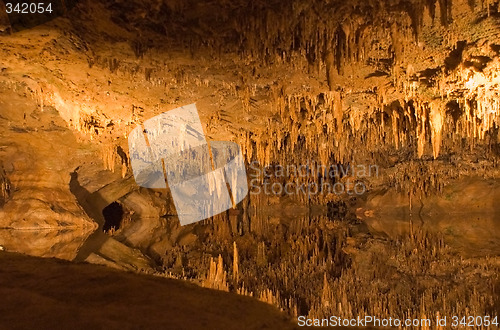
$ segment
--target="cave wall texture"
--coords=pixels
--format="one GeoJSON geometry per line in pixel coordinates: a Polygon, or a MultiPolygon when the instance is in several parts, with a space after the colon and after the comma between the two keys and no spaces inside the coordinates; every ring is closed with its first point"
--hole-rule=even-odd
{"type": "MultiPolygon", "coordinates": [[[[54,23],[59,29],[56,35],[45,36],[25,48],[26,66],[33,66],[28,84],[25,77],[18,77],[46,104],[55,106],[69,125],[91,138],[111,144],[112,151],[136,124],[158,112],[196,100],[206,115],[207,130],[214,136],[225,135],[242,144],[248,160],[257,159],[263,164],[284,163],[299,157],[325,164],[372,163],[388,168],[414,162],[421,171],[435,171],[433,158],[441,165],[439,172],[460,161],[467,164],[466,172],[494,164],[498,151],[498,133],[497,76],[499,44],[497,38],[498,4],[494,2],[462,1],[338,1],[204,2],[157,1],[139,2],[102,1],[92,4],[82,2],[63,20],[54,23]],[[79,87],[95,89],[98,94],[82,93],[79,87]],[[56,62],[60,72],[58,76],[52,67],[56,62]],[[63,78],[72,76],[73,87],[63,78]],[[71,52],[70,58],[61,56],[71,52]]],[[[403,182],[413,168],[394,181],[408,190],[439,190],[439,182],[420,182],[430,178],[421,174],[403,182]]],[[[8,69],[9,47],[4,47],[4,74],[14,75],[8,69]]]]}

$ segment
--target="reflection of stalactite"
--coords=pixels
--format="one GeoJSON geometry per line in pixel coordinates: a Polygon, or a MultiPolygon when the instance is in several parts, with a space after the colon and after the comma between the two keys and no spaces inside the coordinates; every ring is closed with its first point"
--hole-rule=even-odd
{"type": "Polygon", "coordinates": [[[264,289],[266,290],[261,291],[259,295],[259,300],[275,306],[281,306],[281,300],[278,293],[273,293],[273,291],[269,289],[264,289]]]}
{"type": "Polygon", "coordinates": [[[217,263],[210,257],[210,262],[209,271],[203,283],[203,286],[206,287],[225,291],[229,291],[227,280],[227,274],[224,269],[222,257],[223,256],[219,255],[217,263]]]}
{"type": "Polygon", "coordinates": [[[235,240],[233,243],[233,279],[234,283],[238,283],[239,277],[239,259],[237,247],[235,240]]]}
{"type": "Polygon", "coordinates": [[[0,205],[1,207],[10,196],[11,192],[11,184],[7,176],[6,172],[1,163],[0,164],[0,205]]]}
{"type": "Polygon", "coordinates": [[[324,274],[323,287],[321,299],[321,304],[325,307],[327,308],[330,307],[330,306],[333,301],[332,291],[331,290],[326,273],[324,274]]]}
{"type": "Polygon", "coordinates": [[[253,292],[248,291],[248,290],[243,283],[236,291],[237,294],[253,297],[253,292]]]}
{"type": "MultiPolygon", "coordinates": [[[[437,281],[435,285],[429,285],[425,283],[416,284],[419,290],[412,287],[405,288],[400,286],[392,287],[383,285],[381,280],[393,275],[402,276],[417,276],[424,271],[431,276],[442,276],[443,272],[447,274],[452,274],[463,271],[470,266],[470,260],[457,259],[446,245],[441,236],[420,231],[412,231],[384,246],[382,253],[379,246],[375,249],[363,252],[363,260],[370,260],[370,265],[380,265],[371,268],[367,273],[365,263],[356,261],[338,278],[329,278],[325,272],[323,279],[323,286],[319,285],[316,296],[312,299],[309,317],[314,318],[321,318],[336,314],[340,318],[358,316],[362,318],[366,315],[377,315],[381,318],[392,315],[411,319],[416,318],[421,319],[432,318],[438,314],[443,315],[456,311],[486,310],[493,305],[492,301],[482,298],[483,291],[474,285],[464,288],[464,282],[448,287],[453,294],[443,293],[441,281],[437,281]],[[388,272],[386,262],[390,261],[394,269],[388,272]],[[380,300],[380,291],[383,287],[385,299],[380,300]],[[436,264],[443,264],[447,266],[436,269],[436,264]],[[458,301],[467,301],[468,303],[454,304],[458,301]]],[[[492,291],[498,278],[494,275],[481,280],[480,286],[492,291]]]]}
{"type": "Polygon", "coordinates": [[[257,265],[264,266],[268,264],[266,252],[265,242],[260,242],[257,247],[257,256],[256,261],[257,265]]]}

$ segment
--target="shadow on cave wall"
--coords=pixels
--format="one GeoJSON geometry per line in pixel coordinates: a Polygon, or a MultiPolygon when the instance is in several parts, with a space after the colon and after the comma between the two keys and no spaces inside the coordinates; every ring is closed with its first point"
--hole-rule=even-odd
{"type": "Polygon", "coordinates": [[[104,215],[93,207],[89,201],[92,194],[79,183],[78,178],[78,167],[72,172],[69,186],[72,193],[76,198],[79,204],[90,218],[97,222],[99,226],[98,229],[93,232],[82,245],[78,251],[74,261],[84,261],[92,253],[99,250],[102,246],[109,238],[103,231],[103,227],[105,223],[104,215]]]}

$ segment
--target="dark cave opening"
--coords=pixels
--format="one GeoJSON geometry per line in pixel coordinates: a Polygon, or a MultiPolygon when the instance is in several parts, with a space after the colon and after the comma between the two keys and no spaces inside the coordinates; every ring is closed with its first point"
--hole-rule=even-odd
{"type": "Polygon", "coordinates": [[[102,213],[105,221],[103,227],[104,232],[111,230],[112,227],[117,231],[120,227],[121,223],[124,216],[124,212],[123,208],[121,204],[115,201],[110,204],[103,209],[102,213]]]}

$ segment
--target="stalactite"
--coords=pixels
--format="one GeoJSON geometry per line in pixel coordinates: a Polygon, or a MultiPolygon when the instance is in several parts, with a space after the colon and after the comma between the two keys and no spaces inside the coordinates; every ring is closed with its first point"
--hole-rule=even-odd
{"type": "Polygon", "coordinates": [[[103,162],[105,170],[106,169],[114,172],[115,168],[116,160],[117,153],[116,155],[116,146],[112,144],[106,144],[108,145],[103,145],[101,149],[101,155],[103,162]]]}
{"type": "Polygon", "coordinates": [[[442,142],[442,131],[445,119],[444,108],[440,103],[436,101],[429,105],[430,109],[430,115],[431,138],[434,158],[438,158],[442,142]]]}
{"type": "Polygon", "coordinates": [[[425,105],[421,104],[417,104],[416,107],[416,112],[415,112],[417,124],[417,154],[420,159],[423,156],[426,143],[426,131],[427,113],[425,105]]]}

